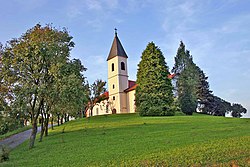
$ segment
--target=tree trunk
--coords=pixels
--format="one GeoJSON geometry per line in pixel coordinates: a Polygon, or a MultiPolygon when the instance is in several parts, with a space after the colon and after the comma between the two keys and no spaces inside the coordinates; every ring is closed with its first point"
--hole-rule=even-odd
{"type": "Polygon", "coordinates": [[[60,116],[61,115],[57,114],[57,123],[59,127],[60,125],[60,116]]]}
{"type": "Polygon", "coordinates": [[[61,117],[61,126],[63,123],[63,114],[61,117]]]}
{"type": "Polygon", "coordinates": [[[47,116],[45,120],[45,136],[48,136],[48,131],[49,117],[51,115],[47,114],[47,116]]]}
{"type": "Polygon", "coordinates": [[[83,118],[83,114],[82,110],[80,110],[79,115],[80,118],[83,118]]]}
{"type": "Polygon", "coordinates": [[[64,117],[64,122],[67,122],[67,114],[65,112],[64,117]]]}
{"type": "Polygon", "coordinates": [[[53,116],[52,114],[51,121],[51,129],[54,130],[53,121],[53,116]]]}
{"type": "Polygon", "coordinates": [[[44,133],[44,128],[45,130],[44,125],[44,118],[42,113],[41,126],[41,130],[39,142],[42,142],[43,135],[44,133]]]}
{"type": "Polygon", "coordinates": [[[37,132],[37,120],[33,120],[32,125],[32,130],[30,138],[29,147],[29,149],[33,148],[34,146],[35,141],[37,132]]]}

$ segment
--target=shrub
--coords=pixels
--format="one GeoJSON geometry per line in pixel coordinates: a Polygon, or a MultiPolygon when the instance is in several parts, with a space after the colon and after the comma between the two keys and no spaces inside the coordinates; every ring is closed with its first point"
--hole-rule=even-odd
{"type": "Polygon", "coordinates": [[[1,145],[0,148],[0,162],[3,162],[9,160],[9,156],[10,150],[7,146],[3,145],[1,145]]]}

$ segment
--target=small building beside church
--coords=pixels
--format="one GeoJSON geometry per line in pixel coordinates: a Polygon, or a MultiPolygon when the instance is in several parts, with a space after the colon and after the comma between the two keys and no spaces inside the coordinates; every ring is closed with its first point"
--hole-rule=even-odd
{"type": "Polygon", "coordinates": [[[111,47],[110,52],[107,58],[108,68],[108,92],[106,92],[101,96],[105,96],[105,100],[101,101],[100,103],[96,103],[91,113],[90,109],[89,108],[86,112],[86,117],[90,116],[110,114],[123,113],[134,113],[135,111],[135,89],[137,85],[136,85],[135,81],[129,80],[127,64],[127,61],[128,57],[119,39],[116,30],[115,32],[115,36],[111,47]]]}

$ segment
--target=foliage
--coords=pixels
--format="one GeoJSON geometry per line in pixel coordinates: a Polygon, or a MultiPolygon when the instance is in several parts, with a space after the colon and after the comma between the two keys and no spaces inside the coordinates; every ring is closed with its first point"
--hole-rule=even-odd
{"type": "Polygon", "coordinates": [[[5,161],[9,160],[9,156],[10,150],[7,146],[3,145],[0,145],[0,163],[5,161]]]}
{"type": "Polygon", "coordinates": [[[175,86],[177,91],[178,99],[179,104],[182,111],[183,112],[189,115],[193,115],[191,114],[196,111],[197,103],[197,89],[199,82],[199,67],[194,63],[189,51],[185,49],[185,44],[181,41],[179,47],[177,51],[177,54],[175,58],[175,64],[172,70],[176,75],[176,77],[174,78],[176,85],[173,86],[175,86]]]}
{"type": "Polygon", "coordinates": [[[226,111],[227,112],[230,112],[231,110],[231,104],[228,102],[224,100],[219,97],[212,95],[211,95],[209,103],[209,105],[205,106],[204,110],[205,112],[206,113],[211,115],[220,116],[225,116],[226,111]]]}
{"type": "Polygon", "coordinates": [[[92,111],[95,104],[98,103],[103,100],[104,97],[100,95],[102,95],[105,91],[106,93],[106,87],[105,89],[106,81],[100,80],[102,79],[98,79],[91,85],[90,86],[87,82],[86,86],[88,91],[88,108],[89,108],[91,113],[89,114],[92,115],[92,111]]]}
{"type": "MultiPolygon", "coordinates": [[[[66,105],[71,107],[71,110],[79,109],[82,104],[83,98],[85,97],[83,85],[83,77],[80,73],[83,68],[78,60],[69,61],[70,50],[74,47],[74,42],[66,29],[59,30],[49,25],[43,27],[38,24],[30,29],[19,38],[8,41],[7,45],[4,48],[2,56],[2,71],[0,75],[0,79],[7,91],[4,92],[4,99],[8,99],[8,102],[11,107],[11,112],[20,113],[19,116],[29,114],[33,128],[30,140],[30,149],[34,146],[37,130],[37,121],[40,114],[45,122],[44,127],[48,127],[48,120],[52,109],[58,108],[62,111],[66,105]],[[68,73],[64,74],[62,68],[70,69],[68,73]],[[69,96],[67,101],[65,93],[69,96]]],[[[69,107],[65,109],[69,111],[69,107]]]]}
{"type": "Polygon", "coordinates": [[[79,59],[74,59],[72,60],[67,62],[61,69],[58,81],[58,88],[59,94],[58,94],[59,100],[57,104],[66,112],[74,117],[77,112],[82,111],[82,107],[87,100],[87,91],[85,87],[85,79],[81,72],[86,71],[86,70],[79,59]]]}
{"type": "Polygon", "coordinates": [[[238,117],[238,118],[242,117],[242,113],[246,113],[248,111],[240,104],[233,104],[232,107],[232,111],[231,115],[234,117],[238,117]]]}
{"type": "Polygon", "coordinates": [[[200,68],[198,68],[199,77],[197,87],[196,93],[197,93],[198,104],[198,108],[201,112],[206,113],[208,113],[209,112],[211,107],[213,107],[211,103],[211,102],[213,99],[212,91],[209,88],[209,84],[207,80],[208,78],[200,68]]]}
{"type": "Polygon", "coordinates": [[[181,41],[180,40],[180,45],[177,51],[177,53],[175,57],[175,63],[173,69],[170,71],[175,74],[180,74],[185,68],[188,64],[192,63],[192,57],[189,53],[189,51],[186,51],[184,43],[181,41]]]}
{"type": "Polygon", "coordinates": [[[160,49],[152,42],[147,45],[146,49],[142,52],[141,60],[138,66],[137,77],[137,81],[135,82],[139,85],[136,88],[135,99],[136,97],[136,111],[140,113],[141,116],[146,116],[169,115],[174,115],[172,86],[170,80],[167,76],[169,75],[168,67],[166,64],[165,59],[160,49]]]}
{"type": "Polygon", "coordinates": [[[194,63],[189,51],[185,49],[185,44],[181,41],[175,59],[175,63],[172,72],[177,75],[173,79],[175,84],[174,85],[176,91],[177,97],[181,110],[185,113],[191,115],[195,111],[197,106],[199,111],[205,114],[209,114],[219,116],[225,116],[225,112],[232,112],[232,117],[240,117],[241,113],[245,113],[246,109],[240,105],[235,105],[235,108],[228,102],[212,94],[212,92],[209,87],[208,78],[202,70],[194,63]]]}
{"type": "Polygon", "coordinates": [[[80,119],[68,122],[52,131],[50,137],[42,143],[37,143],[36,148],[29,151],[26,146],[27,142],[24,143],[11,152],[10,160],[1,164],[3,166],[105,166],[229,166],[233,164],[240,166],[249,166],[250,147],[249,143],[250,139],[249,135],[250,123],[248,119],[217,117],[194,113],[192,116],[154,117],[140,117],[136,114],[120,114],[104,116],[91,117],[91,121],[84,119],[80,119]],[[61,133],[66,125],[65,133],[61,133]]]}
{"type": "Polygon", "coordinates": [[[195,97],[193,97],[190,86],[188,85],[187,85],[184,91],[180,94],[179,99],[179,100],[181,111],[187,115],[192,115],[196,110],[197,103],[195,97]]]}

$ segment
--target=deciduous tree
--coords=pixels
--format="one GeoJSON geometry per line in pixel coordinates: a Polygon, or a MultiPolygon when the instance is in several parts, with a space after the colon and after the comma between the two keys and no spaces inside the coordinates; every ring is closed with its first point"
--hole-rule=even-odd
{"type": "Polygon", "coordinates": [[[106,93],[106,87],[105,89],[106,81],[100,80],[102,79],[98,79],[91,85],[90,85],[87,83],[86,87],[87,86],[88,88],[88,99],[89,103],[88,106],[90,110],[90,115],[92,115],[92,111],[95,104],[96,103],[100,102],[101,101],[103,97],[101,96],[105,91],[106,93]]]}
{"type": "Polygon", "coordinates": [[[29,147],[33,148],[37,131],[37,120],[43,109],[44,104],[46,104],[46,95],[50,87],[51,82],[58,77],[58,71],[66,62],[69,57],[70,51],[74,47],[74,42],[72,42],[72,37],[68,33],[66,29],[59,30],[49,25],[43,27],[39,24],[30,29],[19,38],[9,41],[7,46],[5,47],[2,59],[3,66],[2,71],[3,81],[7,83],[11,92],[13,92],[15,99],[15,103],[18,104],[26,105],[31,118],[32,128],[29,147]]]}

